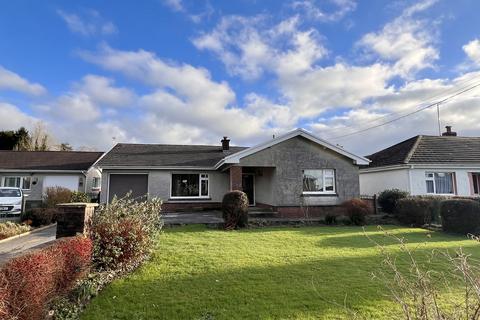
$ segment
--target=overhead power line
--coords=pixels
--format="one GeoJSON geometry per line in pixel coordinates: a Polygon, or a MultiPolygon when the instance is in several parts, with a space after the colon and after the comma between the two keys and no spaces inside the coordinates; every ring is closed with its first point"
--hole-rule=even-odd
{"type": "Polygon", "coordinates": [[[338,131],[344,131],[347,129],[355,129],[368,124],[378,122],[385,119],[398,115],[404,114],[410,110],[417,110],[418,107],[425,104],[438,103],[433,100],[442,97],[444,97],[451,92],[453,93],[464,88],[468,88],[471,84],[480,79],[480,75],[475,77],[457,82],[456,87],[452,87],[442,92],[432,96],[429,98],[422,101],[418,103],[414,106],[406,108],[400,111],[388,113],[377,118],[370,120],[364,122],[359,124],[341,127],[335,128],[329,130],[330,133],[338,131]]]}
{"type": "Polygon", "coordinates": [[[402,119],[430,108],[439,105],[439,106],[451,99],[474,89],[475,88],[480,86],[480,83],[477,84],[462,90],[443,99],[436,102],[430,104],[426,106],[393,119],[374,126],[369,127],[346,134],[334,137],[327,138],[332,140],[344,138],[350,136],[367,131],[383,126],[402,119]]]}

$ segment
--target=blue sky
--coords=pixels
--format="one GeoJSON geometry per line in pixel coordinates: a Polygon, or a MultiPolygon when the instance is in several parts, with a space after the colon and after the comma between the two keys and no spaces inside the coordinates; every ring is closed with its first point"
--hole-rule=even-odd
{"type": "MultiPolygon", "coordinates": [[[[361,154],[366,154],[414,135],[437,133],[436,110],[428,109],[399,121],[360,133],[354,132],[386,122],[476,83],[480,83],[480,32],[477,14],[480,10],[480,2],[473,0],[376,1],[326,0],[257,1],[253,0],[222,1],[184,0],[128,1],[2,1],[0,16],[0,129],[33,128],[41,121],[58,142],[69,142],[77,148],[85,147],[106,150],[116,142],[175,143],[217,143],[226,134],[238,145],[251,145],[297,127],[303,127],[324,138],[361,154]]],[[[452,125],[461,135],[480,135],[480,90],[474,89],[441,106],[441,125],[452,125]]]]}

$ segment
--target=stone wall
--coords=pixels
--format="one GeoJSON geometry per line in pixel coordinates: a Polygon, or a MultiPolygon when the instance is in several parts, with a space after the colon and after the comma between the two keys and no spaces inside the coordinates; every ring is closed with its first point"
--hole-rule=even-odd
{"type": "Polygon", "coordinates": [[[61,204],[57,205],[59,212],[59,216],[57,219],[57,229],[56,238],[74,236],[78,234],[86,235],[88,232],[88,226],[91,219],[98,204],[94,203],[69,203],[65,204],[61,204]]]}

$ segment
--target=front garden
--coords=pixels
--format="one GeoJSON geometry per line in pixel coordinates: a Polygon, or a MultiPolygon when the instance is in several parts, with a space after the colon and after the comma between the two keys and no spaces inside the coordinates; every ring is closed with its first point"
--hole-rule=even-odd
{"type": "MultiPolygon", "coordinates": [[[[359,319],[391,319],[397,316],[401,318],[400,305],[393,302],[385,283],[380,279],[372,279],[372,273],[388,270],[381,262],[384,258],[372,240],[384,244],[387,251],[400,255],[399,266],[405,272],[409,265],[399,243],[385,236],[383,231],[372,226],[366,227],[365,233],[361,227],[329,226],[293,228],[289,227],[265,228],[228,232],[210,229],[200,226],[190,226],[165,230],[160,236],[152,259],[130,276],[115,281],[93,300],[82,315],[82,319],[308,319],[352,319],[356,313],[359,319]]],[[[407,239],[407,248],[416,250],[414,254],[420,263],[427,263],[433,250],[453,250],[461,246],[476,258],[480,257],[480,244],[463,236],[454,236],[417,228],[390,227],[386,228],[388,232],[407,239]]],[[[434,271],[450,272],[451,266],[447,261],[440,259],[429,265],[434,271]]]]}

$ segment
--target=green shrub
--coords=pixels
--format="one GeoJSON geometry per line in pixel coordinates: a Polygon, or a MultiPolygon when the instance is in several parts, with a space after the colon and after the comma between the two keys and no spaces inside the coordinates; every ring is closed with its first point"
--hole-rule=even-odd
{"type": "Polygon", "coordinates": [[[44,206],[48,208],[54,208],[57,204],[64,203],[70,203],[72,198],[72,191],[66,188],[56,186],[58,187],[50,187],[46,188],[44,199],[44,206]]]}
{"type": "Polygon", "coordinates": [[[480,235],[480,202],[468,199],[451,199],[442,201],[440,209],[442,220],[442,227],[444,231],[454,233],[480,235]]]}
{"type": "Polygon", "coordinates": [[[131,268],[136,266],[149,255],[153,246],[155,237],[162,226],[161,215],[161,205],[162,203],[160,199],[153,199],[142,202],[138,202],[132,199],[128,197],[120,199],[115,198],[107,205],[100,206],[93,217],[89,226],[89,232],[94,245],[93,252],[94,265],[100,270],[118,270],[131,268]]]}
{"type": "Polygon", "coordinates": [[[225,194],[222,201],[222,211],[224,222],[224,227],[226,230],[230,230],[238,228],[244,228],[248,226],[248,206],[249,204],[247,195],[244,192],[236,190],[237,191],[232,191],[225,194]]]}
{"type": "Polygon", "coordinates": [[[332,225],[337,224],[337,219],[336,215],[330,214],[326,214],[325,217],[325,223],[328,225],[332,225]]]}
{"type": "Polygon", "coordinates": [[[347,216],[352,224],[357,225],[364,225],[366,220],[366,216],[372,214],[371,209],[369,205],[365,201],[355,198],[345,201],[342,205],[345,210],[347,216]]]}
{"type": "Polygon", "coordinates": [[[409,193],[408,192],[397,189],[388,189],[390,190],[385,190],[380,193],[378,197],[378,203],[384,212],[392,214],[396,212],[396,207],[398,200],[408,197],[409,193]]]}
{"type": "Polygon", "coordinates": [[[407,225],[420,226],[434,222],[439,222],[440,203],[447,198],[439,196],[413,196],[398,200],[396,210],[399,221],[407,225]]]}
{"type": "Polygon", "coordinates": [[[82,192],[74,191],[73,193],[72,191],[71,197],[69,202],[76,203],[78,202],[83,203],[90,203],[91,199],[86,193],[82,192]]]}

